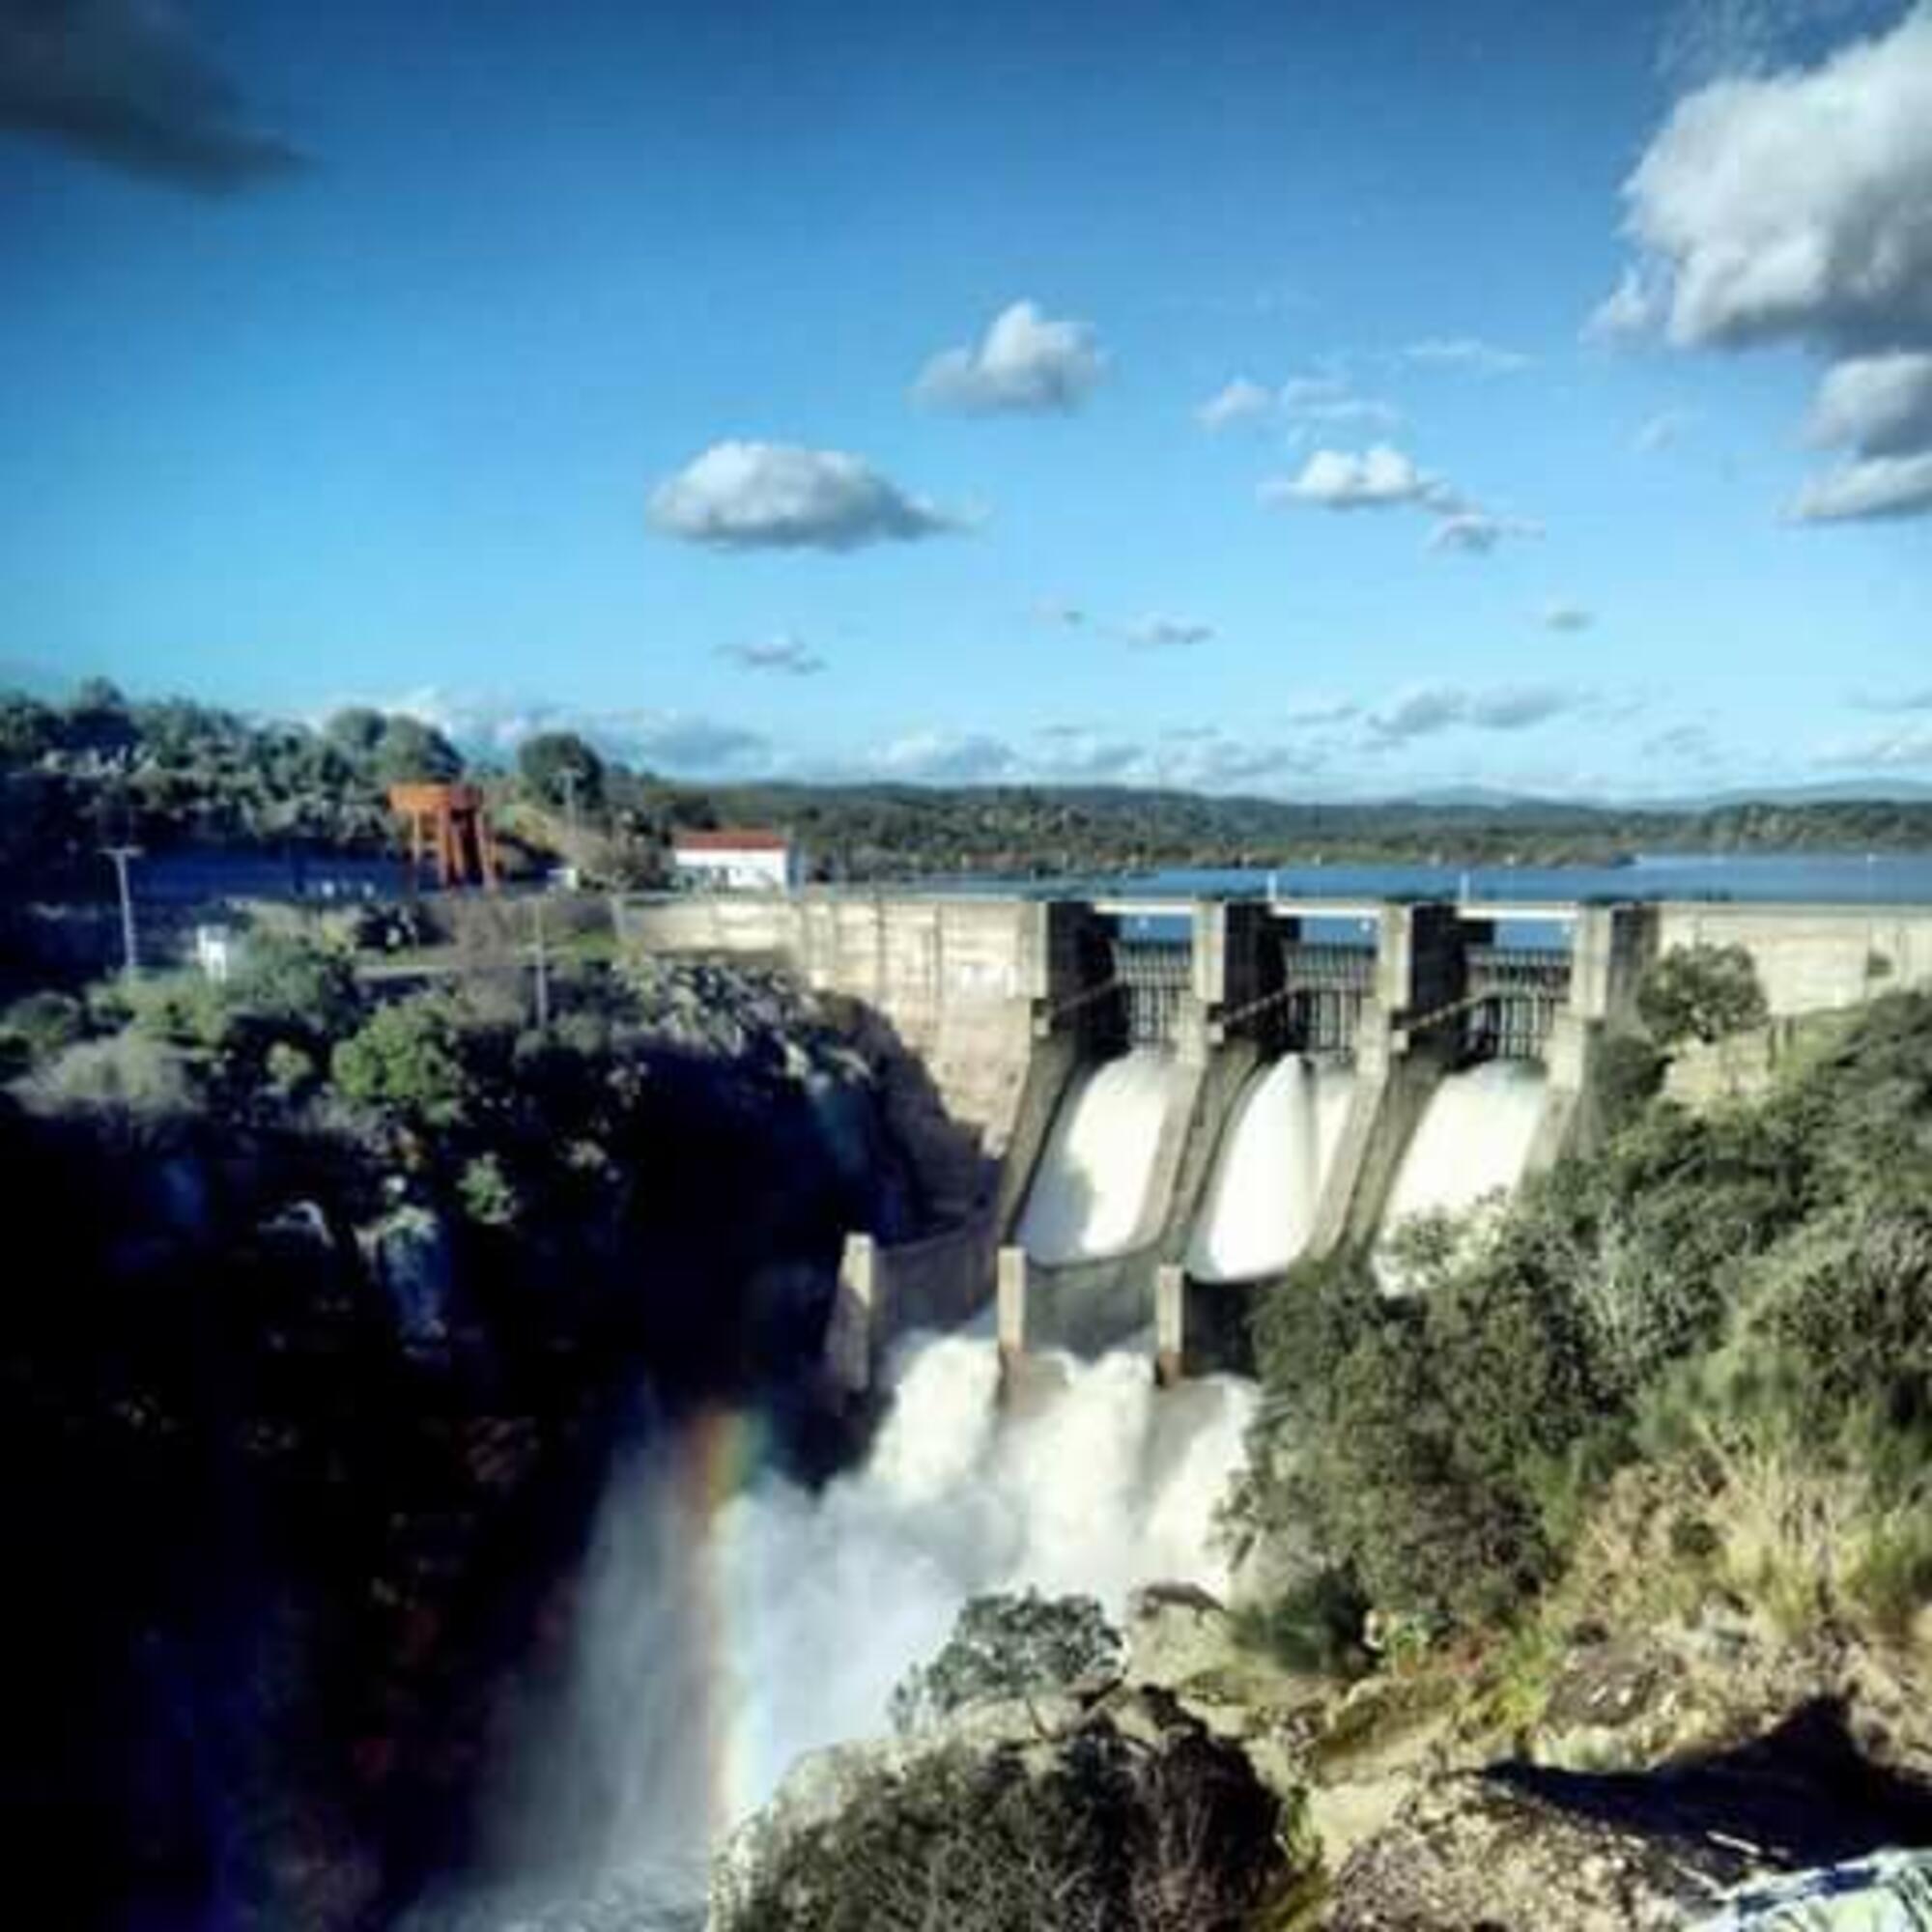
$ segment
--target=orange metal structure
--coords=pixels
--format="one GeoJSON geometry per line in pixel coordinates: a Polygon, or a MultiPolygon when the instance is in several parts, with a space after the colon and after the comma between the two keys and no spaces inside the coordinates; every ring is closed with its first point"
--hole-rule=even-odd
{"type": "Polygon", "coordinates": [[[444,889],[476,883],[494,889],[499,880],[497,848],[480,789],[470,784],[423,782],[394,785],[387,792],[391,810],[409,823],[412,882],[418,877],[426,851],[434,855],[439,883],[444,889]]]}

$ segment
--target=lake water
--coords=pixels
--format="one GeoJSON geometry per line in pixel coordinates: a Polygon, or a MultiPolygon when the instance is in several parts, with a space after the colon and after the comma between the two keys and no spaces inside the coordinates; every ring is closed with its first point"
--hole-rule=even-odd
{"type": "Polygon", "coordinates": [[[1148,873],[1026,882],[930,882],[926,890],[965,889],[1043,897],[1128,896],[1241,897],[1273,895],[1283,897],[1426,897],[1510,901],[1565,900],[1730,900],[1749,902],[1932,903],[1932,853],[1846,854],[1654,855],[1620,865],[1453,867],[1419,864],[1311,864],[1261,869],[1174,869],[1148,873]]]}

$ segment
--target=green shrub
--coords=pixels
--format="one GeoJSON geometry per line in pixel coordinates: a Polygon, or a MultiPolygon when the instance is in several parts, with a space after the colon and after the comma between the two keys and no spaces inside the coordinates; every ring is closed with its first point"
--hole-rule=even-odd
{"type": "Polygon", "coordinates": [[[516,1221],[521,1206],[519,1195],[497,1153],[485,1152],[470,1159],[462,1170],[456,1188],[465,1212],[480,1225],[504,1228],[516,1221]]]}
{"type": "Polygon", "coordinates": [[[87,1029],[87,1014],[81,1002],[70,995],[50,990],[29,994],[12,1003],[0,1018],[0,1029],[19,1041],[25,1063],[30,1065],[43,1063],[83,1038],[87,1029]]]}
{"type": "Polygon", "coordinates": [[[264,1027],[315,1043],[327,1042],[354,1030],[363,1004],[350,954],[300,936],[265,934],[249,938],[239,971],[223,990],[228,1008],[264,1027]]]}
{"type": "Polygon", "coordinates": [[[445,1002],[429,995],[380,1008],[354,1036],[336,1044],[330,1058],[330,1078],[345,1097],[427,1127],[448,1127],[462,1121],[477,1094],[465,1063],[460,1024],[445,1002]]]}
{"type": "Polygon", "coordinates": [[[196,972],[177,972],[141,979],[128,985],[126,992],[131,1029],[148,1038],[173,1045],[210,1051],[219,1050],[229,1039],[233,1017],[222,988],[196,972]]]}
{"type": "Polygon", "coordinates": [[[1107,1622],[1096,1600],[1083,1596],[1047,1598],[1031,1589],[1022,1594],[992,1593],[972,1598],[961,1609],[946,1644],[930,1662],[910,1670],[892,1692],[891,1713],[895,1729],[908,1732],[933,1722],[966,1703],[982,1699],[1018,1697],[1060,1688],[1090,1672],[1118,1666],[1121,1651],[1121,1636],[1107,1622]]]}
{"type": "Polygon", "coordinates": [[[1671,949],[1648,970],[1637,990],[1637,1012],[1656,1040],[1665,1048],[1692,1038],[1708,1045],[1764,1023],[1769,1010],[1751,955],[1744,947],[1702,944],[1671,949]]]}
{"type": "Polygon", "coordinates": [[[753,1845],[751,1862],[718,1902],[721,1932],[1236,1932],[1247,1925],[1285,1869],[1281,1811],[1236,1750],[1190,1734],[1152,1747],[1099,1730],[1065,1740],[1043,1769],[1031,1772],[1016,1749],[977,1758],[952,1750],[928,1753],[897,1774],[872,1769],[859,1776],[833,1819],[753,1845]]]}
{"type": "Polygon", "coordinates": [[[1323,1568],[1264,1604],[1242,1605],[1234,1615],[1238,1640],[1293,1671],[1332,1676],[1351,1676],[1365,1667],[1369,1658],[1364,1643],[1364,1625],[1371,1606],[1350,1576],[1336,1568],[1323,1568]]]}

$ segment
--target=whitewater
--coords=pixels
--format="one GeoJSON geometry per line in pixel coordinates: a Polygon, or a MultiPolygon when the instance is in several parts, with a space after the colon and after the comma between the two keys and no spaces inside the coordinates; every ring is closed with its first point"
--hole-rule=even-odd
{"type": "Polygon", "coordinates": [[[981,1332],[910,1338],[894,1358],[890,1405],[864,1463],[814,1492],[756,1464],[755,1421],[740,1414],[695,1421],[618,1478],[606,1504],[579,1614],[576,1680],[562,1725],[508,1811],[499,1864],[517,1878],[421,1924],[554,1932],[698,1925],[710,1856],[807,1751],[886,1731],[892,1687],[940,1647],[965,1601],[980,1592],[1027,1589],[1095,1596],[1118,1620],[1136,1585],[1167,1579],[1226,1588],[1226,1557],[1213,1539],[1216,1509],[1239,1467],[1255,1399],[1252,1384],[1226,1377],[1157,1390],[1146,1351],[1125,1350],[1090,1361],[1048,1355],[1004,1402],[996,1343],[981,1332]]]}

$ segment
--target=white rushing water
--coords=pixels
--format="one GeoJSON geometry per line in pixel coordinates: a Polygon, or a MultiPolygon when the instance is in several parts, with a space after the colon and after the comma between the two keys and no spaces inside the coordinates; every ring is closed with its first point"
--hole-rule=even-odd
{"type": "Polygon", "coordinates": [[[1177,1094],[1180,1071],[1172,1055],[1155,1049],[1141,1049],[1077,1073],[1059,1109],[1021,1217],[1017,1238],[1035,1260],[1050,1265],[1121,1255],[1150,1237],[1150,1198],[1161,1128],[1177,1094]]]}
{"type": "Polygon", "coordinates": [[[1189,1273],[1208,1281],[1250,1281],[1282,1271],[1302,1252],[1312,1233],[1322,1185],[1341,1136],[1354,1084],[1351,1067],[1290,1053],[1260,1071],[1243,1091],[1224,1135],[1185,1259],[1189,1273]]]}
{"type": "Polygon", "coordinates": [[[1115,1353],[1090,1363],[1051,1357],[1018,1399],[1002,1407],[996,1344],[963,1334],[913,1340],[900,1354],[892,1405],[865,1463],[814,1493],[746,1466],[757,1455],[751,1423],[726,1415],[691,1427],[613,1486],[580,1612],[581,1658],[567,1732],[541,1754],[541,1786],[524,1795],[511,1866],[558,1865],[560,1842],[582,1886],[566,1905],[491,1916],[492,1928],[682,1925],[700,1897],[708,1852],[767,1797],[801,1752],[886,1729],[890,1690],[910,1665],[934,1654],[969,1596],[1026,1587],[1095,1595],[1116,1618],[1137,1583],[1177,1578],[1225,1588],[1223,1561],[1210,1543],[1215,1506],[1240,1464],[1253,1387],[1225,1378],[1156,1391],[1146,1353],[1115,1353]],[[609,1829],[586,1846],[580,1827],[591,1795],[609,1829]]]}
{"type": "Polygon", "coordinates": [[[1490,1195],[1508,1195],[1522,1177],[1543,1106],[1547,1079],[1539,1064],[1494,1060],[1446,1076],[1431,1095],[1398,1169],[1382,1221],[1385,1236],[1408,1216],[1430,1211],[1463,1212],[1490,1195]]]}

